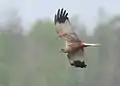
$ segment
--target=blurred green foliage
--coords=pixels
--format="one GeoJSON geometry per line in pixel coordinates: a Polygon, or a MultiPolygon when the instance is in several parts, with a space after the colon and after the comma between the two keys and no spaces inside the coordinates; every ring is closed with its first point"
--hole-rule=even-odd
{"type": "Polygon", "coordinates": [[[0,85],[3,86],[119,86],[120,84],[119,82],[120,78],[119,58],[120,54],[119,55],[120,46],[119,41],[120,43],[120,17],[119,15],[114,17],[110,19],[105,19],[103,11],[100,10],[99,16],[99,20],[94,28],[94,32],[92,35],[88,35],[86,31],[86,26],[82,23],[78,21],[78,16],[73,16],[71,19],[73,25],[76,29],[78,34],[83,41],[96,43],[100,43],[102,47],[96,48],[86,48],[85,51],[85,57],[88,65],[86,69],[81,69],[71,68],[69,64],[68,59],[65,55],[59,52],[60,50],[64,45],[64,41],[61,40],[57,35],[55,31],[54,23],[50,20],[39,20],[39,19],[33,24],[31,32],[26,36],[21,33],[23,33],[22,31],[23,27],[21,25],[20,18],[19,18],[16,13],[16,16],[12,16],[12,21],[10,21],[6,22],[6,26],[4,27],[0,27],[1,29],[5,29],[7,28],[8,29],[4,31],[1,31],[0,36],[0,85]]]}

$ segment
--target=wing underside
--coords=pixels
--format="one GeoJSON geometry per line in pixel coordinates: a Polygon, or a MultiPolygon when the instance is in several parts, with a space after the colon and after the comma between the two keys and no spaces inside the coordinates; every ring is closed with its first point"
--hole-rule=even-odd
{"type": "Polygon", "coordinates": [[[64,11],[62,7],[61,11],[59,8],[56,15],[55,13],[54,21],[56,29],[56,31],[59,37],[66,41],[78,41],[79,40],[77,35],[72,28],[72,27],[69,20],[68,14],[65,9],[64,11]]]}
{"type": "Polygon", "coordinates": [[[72,66],[84,68],[88,65],[85,64],[84,51],[83,49],[80,49],[76,52],[72,53],[68,53],[67,56],[69,60],[69,62],[71,65],[72,66]]]}
{"type": "Polygon", "coordinates": [[[78,61],[84,61],[84,50],[82,48],[78,50],[78,51],[70,53],[68,53],[69,57],[68,57],[71,63],[72,62],[80,60],[78,61]]]}

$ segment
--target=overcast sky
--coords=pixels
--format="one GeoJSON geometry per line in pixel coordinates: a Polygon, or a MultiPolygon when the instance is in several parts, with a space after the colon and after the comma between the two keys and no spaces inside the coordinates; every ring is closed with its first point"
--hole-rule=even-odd
{"type": "MultiPolygon", "coordinates": [[[[53,21],[54,13],[55,13],[57,9],[62,7],[66,9],[69,13],[69,16],[71,16],[75,14],[77,14],[79,15],[81,20],[88,26],[86,27],[91,27],[87,30],[91,31],[91,28],[94,27],[95,22],[97,18],[97,12],[99,7],[104,7],[108,13],[113,14],[120,13],[120,0],[0,0],[0,14],[1,14],[6,10],[11,8],[15,8],[19,9],[21,17],[23,18],[24,25],[28,26],[32,22],[39,18],[41,19],[42,18],[51,18],[53,21]]],[[[30,28],[25,28],[28,29],[30,28]]]]}

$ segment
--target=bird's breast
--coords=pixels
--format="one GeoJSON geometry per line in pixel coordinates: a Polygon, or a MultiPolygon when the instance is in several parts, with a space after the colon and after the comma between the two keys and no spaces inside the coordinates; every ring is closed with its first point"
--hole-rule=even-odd
{"type": "Polygon", "coordinates": [[[82,47],[83,46],[81,42],[68,42],[68,46],[74,48],[82,47]]]}

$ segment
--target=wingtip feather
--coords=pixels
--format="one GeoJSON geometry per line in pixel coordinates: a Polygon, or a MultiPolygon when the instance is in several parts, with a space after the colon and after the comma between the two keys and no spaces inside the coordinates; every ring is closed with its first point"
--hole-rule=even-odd
{"type": "Polygon", "coordinates": [[[57,11],[56,15],[55,13],[54,21],[55,25],[58,21],[58,23],[65,23],[66,20],[69,20],[68,15],[68,14],[65,9],[64,11],[64,8],[61,8],[60,10],[60,7],[57,11]]]}

